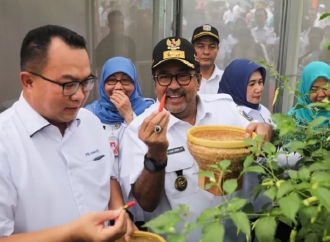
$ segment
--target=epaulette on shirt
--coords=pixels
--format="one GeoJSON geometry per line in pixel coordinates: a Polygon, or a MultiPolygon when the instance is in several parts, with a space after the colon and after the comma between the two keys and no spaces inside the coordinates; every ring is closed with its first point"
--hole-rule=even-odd
{"type": "Polygon", "coordinates": [[[202,100],[206,102],[210,102],[220,100],[229,100],[233,101],[232,97],[230,95],[226,94],[199,94],[199,96],[202,100]]]}

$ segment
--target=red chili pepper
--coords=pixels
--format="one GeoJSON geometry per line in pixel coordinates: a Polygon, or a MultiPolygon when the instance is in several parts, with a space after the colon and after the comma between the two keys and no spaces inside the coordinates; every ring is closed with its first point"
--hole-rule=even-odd
{"type": "Polygon", "coordinates": [[[164,94],[160,102],[160,104],[158,110],[160,113],[162,111],[165,105],[166,98],[166,94],[164,94]]]}
{"type": "Polygon", "coordinates": [[[134,200],[129,202],[125,205],[124,205],[123,209],[126,210],[131,207],[135,205],[136,204],[136,200],[135,202],[134,200]]]}

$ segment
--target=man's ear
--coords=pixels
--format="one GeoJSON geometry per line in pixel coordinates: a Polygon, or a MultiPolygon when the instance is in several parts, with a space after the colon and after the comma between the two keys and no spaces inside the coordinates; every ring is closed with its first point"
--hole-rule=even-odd
{"type": "Polygon", "coordinates": [[[196,76],[198,91],[200,88],[202,78],[202,74],[201,73],[197,73],[196,76]]]}
{"type": "Polygon", "coordinates": [[[33,80],[31,78],[31,74],[25,71],[21,71],[23,72],[20,72],[20,79],[22,83],[24,89],[31,89],[33,86],[33,80]]]}

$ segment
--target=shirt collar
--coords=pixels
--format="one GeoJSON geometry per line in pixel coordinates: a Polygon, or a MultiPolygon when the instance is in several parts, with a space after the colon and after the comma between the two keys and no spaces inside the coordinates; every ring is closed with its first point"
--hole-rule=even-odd
{"type": "MultiPolygon", "coordinates": [[[[38,132],[47,127],[51,125],[49,122],[33,109],[23,96],[23,92],[22,92],[16,106],[16,108],[18,115],[22,121],[23,124],[26,128],[30,136],[31,137],[38,132]]],[[[79,112],[76,119],[68,124],[69,129],[71,127],[69,126],[78,127],[80,124],[81,120],[79,117],[79,112]]]]}
{"type": "Polygon", "coordinates": [[[223,71],[218,68],[216,64],[214,64],[214,70],[211,76],[208,80],[212,80],[216,78],[217,77],[221,76],[223,72],[223,71]]]}

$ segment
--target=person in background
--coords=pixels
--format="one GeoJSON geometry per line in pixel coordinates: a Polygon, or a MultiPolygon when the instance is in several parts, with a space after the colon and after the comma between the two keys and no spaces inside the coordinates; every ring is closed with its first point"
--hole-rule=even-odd
{"type": "MultiPolygon", "coordinates": [[[[242,110],[243,114],[261,123],[267,123],[273,126],[275,126],[271,119],[271,113],[266,107],[261,104],[261,99],[265,81],[266,79],[266,69],[263,67],[248,59],[235,59],[226,67],[219,86],[218,93],[221,94],[230,94],[237,106],[242,110]]],[[[264,196],[259,196],[256,200],[250,198],[250,196],[255,186],[259,183],[258,174],[256,173],[246,173],[243,178],[244,179],[243,183],[245,187],[245,197],[251,199],[251,203],[253,204],[255,212],[261,212],[262,206],[271,201],[270,199],[264,196]]]]}
{"type": "Polygon", "coordinates": [[[46,241],[50,242],[99,241],[114,241],[126,233],[126,240],[133,233],[133,225],[123,208],[124,203],[120,191],[119,184],[110,184],[113,162],[113,155],[100,121],[88,111],[81,108],[84,104],[97,78],[92,74],[84,38],[76,33],[64,27],[53,25],[47,25],[30,30],[24,38],[20,52],[20,78],[23,88],[20,98],[12,107],[0,114],[0,195],[0,242],[37,242],[46,241]],[[105,222],[116,219],[115,225],[111,227],[105,226],[105,222]],[[105,211],[109,209],[118,209],[117,211],[105,211]]]}
{"type": "Polygon", "coordinates": [[[108,15],[108,26],[110,30],[109,34],[103,39],[101,41],[97,46],[95,52],[95,61],[98,74],[99,73],[104,63],[109,59],[116,56],[121,56],[125,57],[129,59],[134,63],[136,59],[136,50],[134,40],[124,34],[125,28],[124,21],[124,17],[122,13],[117,10],[112,10],[108,15]]]}
{"type": "Polygon", "coordinates": [[[249,28],[244,27],[239,29],[238,28],[237,35],[238,41],[233,47],[230,56],[230,62],[238,58],[244,58],[256,61],[260,58],[262,58],[267,62],[265,63],[269,63],[269,60],[266,49],[262,44],[256,42],[253,37],[249,28]]]}
{"type": "Polygon", "coordinates": [[[263,8],[257,8],[254,14],[257,25],[256,27],[251,29],[252,34],[256,41],[261,44],[265,45],[265,46],[269,52],[270,51],[275,43],[276,39],[276,35],[273,30],[266,26],[267,15],[267,11],[263,8]]]}
{"type": "Polygon", "coordinates": [[[299,71],[301,74],[301,72],[306,65],[314,61],[318,61],[321,51],[321,43],[323,39],[323,29],[316,27],[314,27],[310,29],[308,37],[309,41],[308,45],[303,49],[300,51],[302,51],[299,56],[298,63],[299,71]]]}
{"type": "MultiPolygon", "coordinates": [[[[154,48],[153,55],[152,73],[155,81],[155,92],[159,101],[166,94],[164,110],[158,111],[160,103],[156,103],[135,119],[126,130],[122,144],[122,167],[121,174],[127,196],[134,196],[145,212],[146,222],[166,211],[179,208],[179,204],[187,204],[190,209],[188,220],[193,222],[204,209],[212,207],[225,201],[223,196],[216,196],[198,187],[198,165],[189,152],[187,146],[187,132],[192,126],[207,125],[229,125],[245,127],[248,135],[253,132],[260,133],[265,140],[271,139],[272,129],[270,125],[262,123],[250,123],[249,119],[243,116],[229,95],[210,94],[204,95],[197,94],[201,81],[201,76],[199,70],[199,64],[196,60],[196,53],[192,44],[184,38],[170,37],[160,41],[154,48]],[[183,182],[177,183],[178,175],[184,178],[183,182]]],[[[229,221],[223,221],[225,228],[225,241],[246,241],[245,235],[241,234],[237,236],[237,228],[229,221]]],[[[201,229],[196,229],[190,235],[186,242],[195,242],[201,240],[201,229]]],[[[242,194],[240,188],[235,195],[242,194]]]]}
{"type": "MultiPolygon", "coordinates": [[[[109,144],[112,149],[115,156],[114,171],[111,182],[114,179],[121,184],[119,177],[120,171],[120,166],[118,157],[120,156],[119,150],[119,146],[124,133],[125,128],[132,122],[134,118],[144,112],[144,110],[154,103],[154,100],[150,99],[141,98],[141,92],[134,64],[126,58],[122,57],[115,57],[108,60],[103,66],[100,80],[99,91],[100,99],[97,100],[85,107],[93,113],[100,119],[107,134],[109,144]]],[[[134,206],[131,210],[134,219],[139,228],[141,226],[143,219],[143,215],[139,206],[134,206]]],[[[124,196],[125,204],[128,199],[124,196]]]]}
{"type": "Polygon", "coordinates": [[[222,76],[223,71],[219,69],[215,63],[218,54],[220,41],[218,30],[210,25],[206,24],[196,28],[193,33],[192,38],[192,43],[197,54],[197,58],[199,62],[200,66],[200,70],[202,75],[201,85],[199,91],[200,94],[215,94],[222,76]]]}
{"type": "Polygon", "coordinates": [[[311,103],[322,103],[325,98],[330,99],[330,91],[325,87],[330,81],[330,66],[323,62],[316,61],[310,63],[303,69],[302,74],[301,80],[298,91],[299,93],[298,102],[293,106],[288,113],[289,116],[295,116],[299,125],[302,122],[311,123],[315,118],[323,116],[324,117],[330,118],[330,111],[321,109],[317,112],[313,109],[302,108],[296,109],[297,105],[302,105],[305,107],[311,103]]]}

